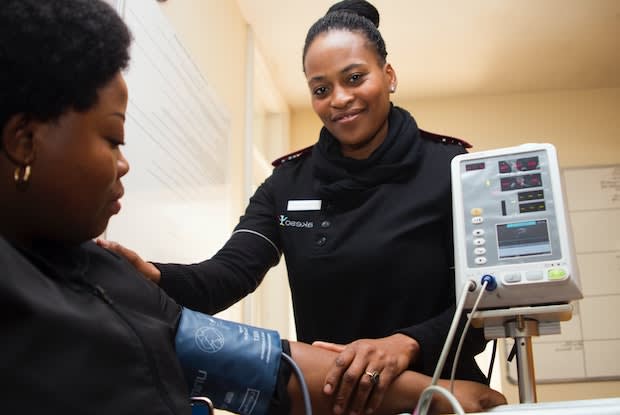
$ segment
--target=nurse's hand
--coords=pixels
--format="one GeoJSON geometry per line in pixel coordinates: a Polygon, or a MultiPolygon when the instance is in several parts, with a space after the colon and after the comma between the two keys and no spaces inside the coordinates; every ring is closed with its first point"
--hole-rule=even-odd
{"type": "Polygon", "coordinates": [[[143,276],[159,285],[161,273],[152,263],[144,261],[135,251],[131,250],[116,242],[99,238],[95,241],[99,246],[112,251],[126,258],[143,276]]]}
{"type": "Polygon", "coordinates": [[[326,375],[323,392],[328,395],[335,395],[333,412],[338,415],[348,409],[348,413],[355,414],[369,414],[375,411],[383,399],[387,388],[397,376],[401,374],[416,359],[419,349],[419,344],[413,339],[403,334],[397,334],[379,339],[363,339],[344,345],[317,341],[312,345],[339,353],[326,375]]]}

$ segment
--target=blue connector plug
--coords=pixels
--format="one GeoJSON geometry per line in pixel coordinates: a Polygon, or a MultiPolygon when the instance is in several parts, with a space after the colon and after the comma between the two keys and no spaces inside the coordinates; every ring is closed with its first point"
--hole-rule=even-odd
{"type": "Polygon", "coordinates": [[[487,291],[493,291],[497,288],[497,284],[496,279],[492,275],[486,274],[482,276],[481,280],[481,284],[485,283],[486,282],[487,283],[486,288],[487,291]]]}

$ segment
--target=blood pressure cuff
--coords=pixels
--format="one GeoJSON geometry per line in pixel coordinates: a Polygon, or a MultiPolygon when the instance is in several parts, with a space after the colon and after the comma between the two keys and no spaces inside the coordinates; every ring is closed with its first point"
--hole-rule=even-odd
{"type": "Polygon", "coordinates": [[[175,341],[177,354],[192,396],[207,396],[213,403],[214,407],[245,415],[258,415],[267,414],[275,391],[282,350],[279,334],[275,331],[258,328],[234,322],[218,319],[183,307],[175,341]]]}

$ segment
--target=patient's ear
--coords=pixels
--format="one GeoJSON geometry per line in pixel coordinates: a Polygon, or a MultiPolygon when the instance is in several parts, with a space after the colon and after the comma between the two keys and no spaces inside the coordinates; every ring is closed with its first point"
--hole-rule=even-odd
{"type": "Polygon", "coordinates": [[[25,114],[15,114],[9,118],[2,131],[2,138],[1,147],[11,161],[17,165],[24,166],[32,163],[35,157],[35,152],[34,137],[35,129],[40,127],[42,123],[31,120],[25,114]]]}

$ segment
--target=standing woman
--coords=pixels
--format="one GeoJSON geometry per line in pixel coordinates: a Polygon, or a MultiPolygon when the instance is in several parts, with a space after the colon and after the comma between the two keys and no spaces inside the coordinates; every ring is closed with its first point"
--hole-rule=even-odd
{"type": "MultiPolygon", "coordinates": [[[[385,43],[378,29],[379,15],[375,7],[363,0],[345,0],[335,4],[309,29],[303,51],[303,66],[314,110],[323,123],[316,145],[278,161],[272,175],[257,189],[228,242],[212,259],[191,265],[145,263],[134,253],[112,242],[100,242],[128,257],[140,271],[161,285],[173,298],[188,307],[214,314],[255,290],[267,271],[285,254],[299,340],[306,342],[325,341],[344,345],[317,343],[340,352],[326,378],[325,393],[335,395],[335,414],[349,407],[355,412],[377,408],[389,383],[408,368],[432,375],[455,310],[450,177],[450,161],[456,155],[465,152],[466,142],[422,132],[409,112],[392,104],[389,97],[397,88],[396,70],[388,63],[385,43]]],[[[457,378],[487,383],[473,358],[486,346],[481,331],[471,330],[458,365],[457,378]]],[[[441,377],[448,377],[452,365],[449,360],[441,377]]]]}

